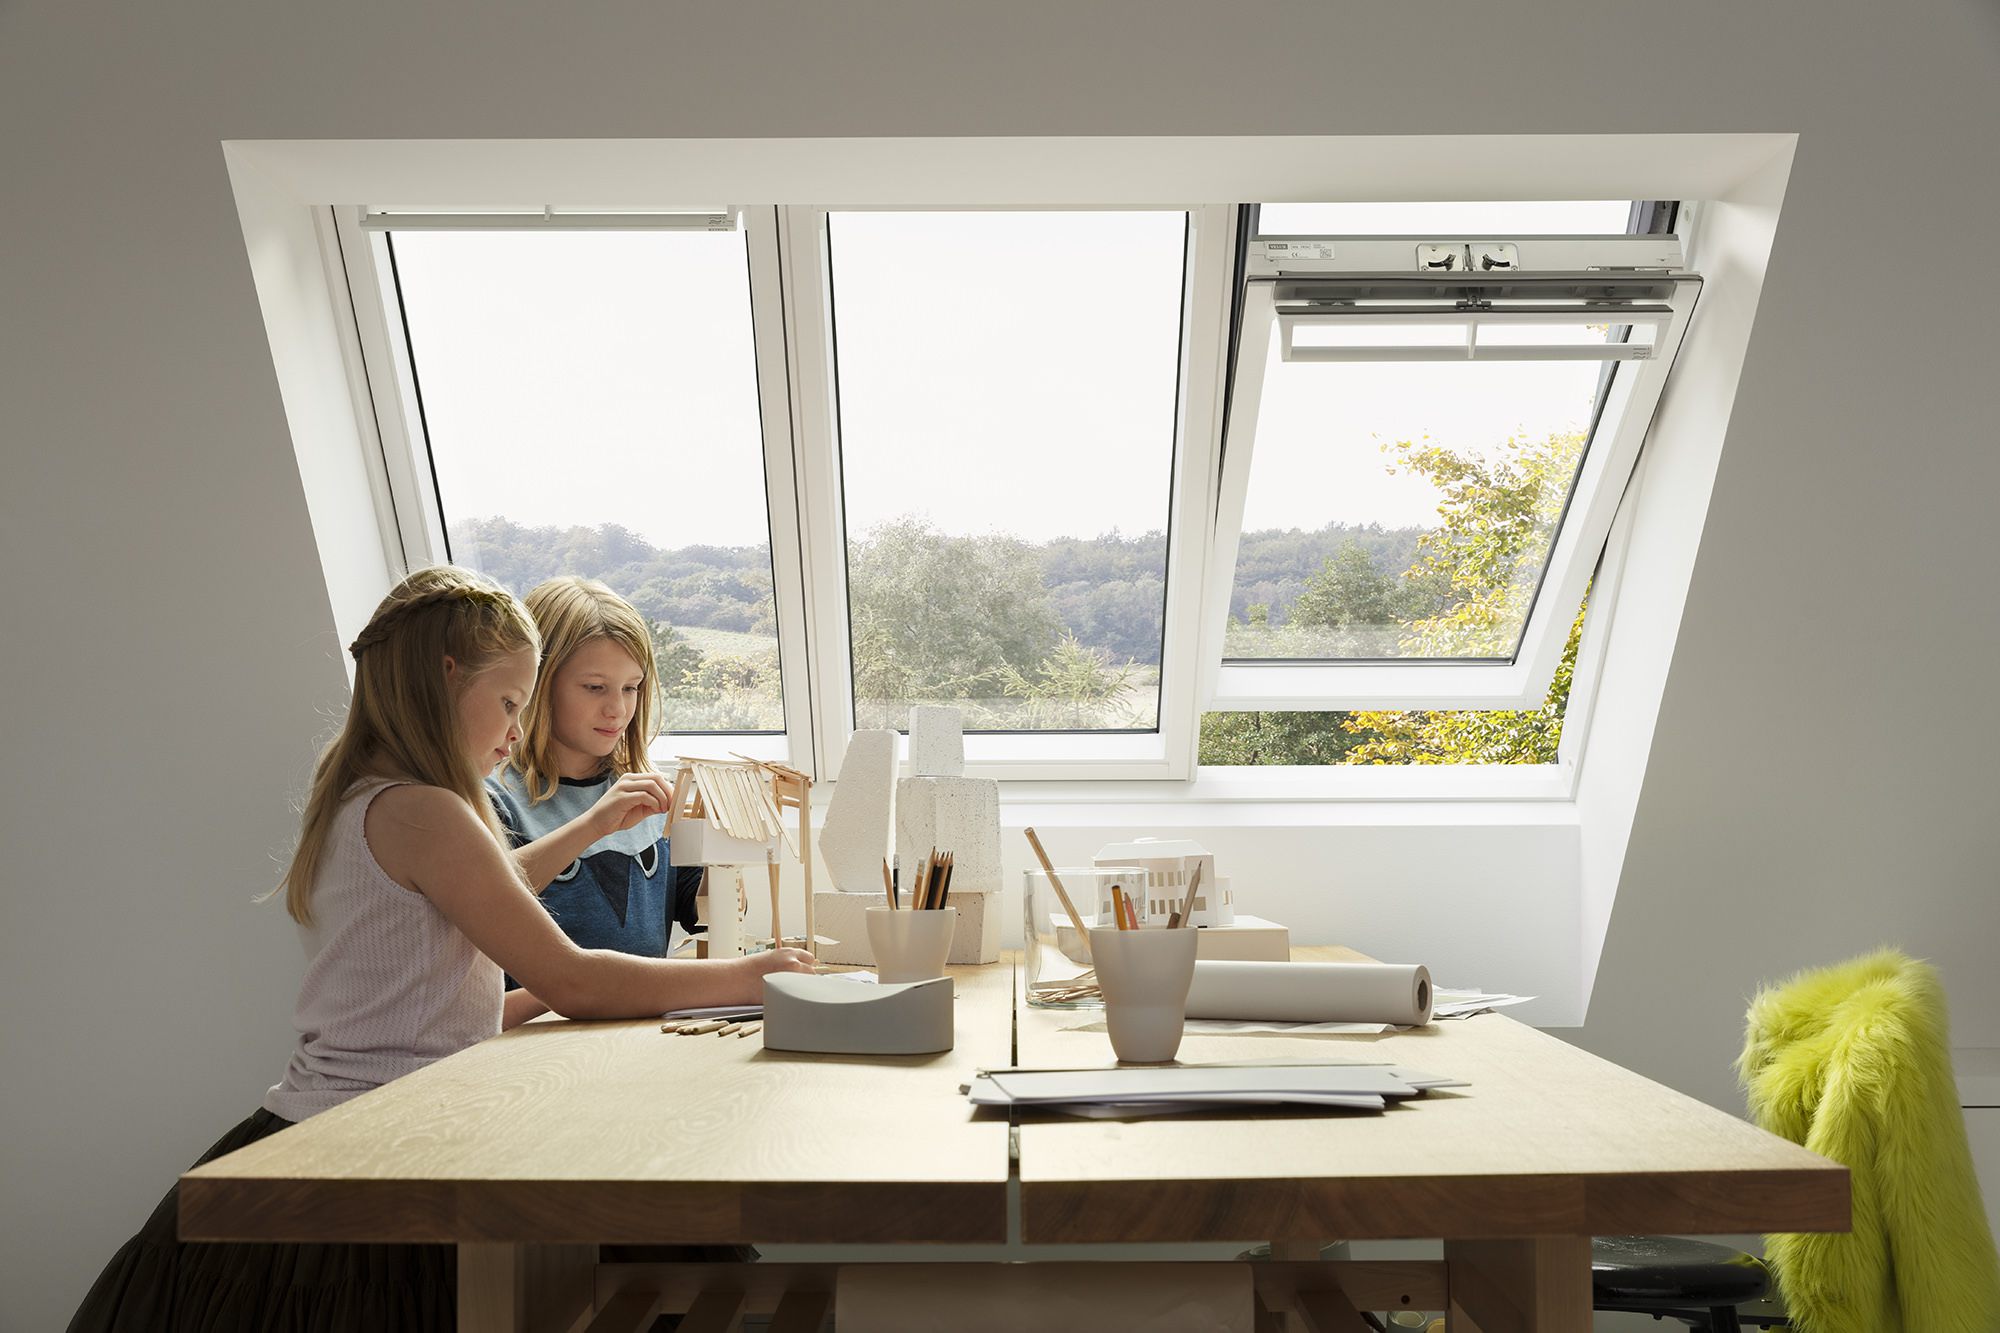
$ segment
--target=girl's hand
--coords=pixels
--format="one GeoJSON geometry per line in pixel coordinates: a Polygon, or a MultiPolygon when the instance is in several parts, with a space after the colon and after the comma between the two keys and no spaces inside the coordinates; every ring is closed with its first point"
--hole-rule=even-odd
{"type": "Polygon", "coordinates": [[[816,960],[811,953],[796,948],[784,947],[744,956],[741,960],[755,996],[761,996],[761,981],[764,976],[778,972],[812,972],[816,960]]]}
{"type": "Polygon", "coordinates": [[[622,775],[594,805],[590,813],[600,837],[629,829],[651,816],[669,811],[674,801],[673,784],[656,773],[642,772],[622,775]]]}

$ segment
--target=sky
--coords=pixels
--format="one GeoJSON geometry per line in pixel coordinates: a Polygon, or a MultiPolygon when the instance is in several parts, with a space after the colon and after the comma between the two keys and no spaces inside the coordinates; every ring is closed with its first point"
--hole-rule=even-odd
{"type": "MultiPolygon", "coordinates": [[[[1003,532],[1030,540],[1156,530],[1166,526],[1183,292],[1183,213],[836,213],[830,234],[845,509],[851,533],[909,514],[956,534],[1003,532]]],[[[417,233],[394,236],[397,270],[446,519],[501,515],[528,525],[622,524],[659,546],[763,544],[767,539],[761,440],[743,235],[699,232],[417,233]]],[[[1334,521],[1408,527],[1433,521],[1437,496],[1420,477],[1388,475],[1380,444],[1427,433],[1445,446],[1481,452],[1514,433],[1534,437],[1587,424],[1597,363],[1282,364],[1274,345],[1261,401],[1245,528],[1317,528],[1334,521]]],[[[1267,233],[1481,231],[1524,234],[1624,230],[1625,203],[1266,205],[1261,224],[1267,233]]]]}

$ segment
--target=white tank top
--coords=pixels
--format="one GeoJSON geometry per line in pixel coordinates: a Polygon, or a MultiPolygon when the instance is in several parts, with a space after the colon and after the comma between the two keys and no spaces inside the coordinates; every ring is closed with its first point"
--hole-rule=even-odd
{"type": "Polygon", "coordinates": [[[299,1040],[283,1079],[266,1093],[264,1108],[287,1120],[298,1122],[498,1033],[502,1015],[502,969],[482,954],[425,896],[396,884],[379,866],[367,844],[363,825],[370,802],[397,781],[371,779],[352,788],[336,813],[315,879],[312,901],[313,925],[299,927],[309,961],[293,1017],[299,1040]]]}

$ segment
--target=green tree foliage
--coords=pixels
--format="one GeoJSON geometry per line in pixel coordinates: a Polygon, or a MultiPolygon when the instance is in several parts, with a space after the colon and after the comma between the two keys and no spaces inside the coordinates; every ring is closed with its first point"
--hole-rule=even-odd
{"type": "Polygon", "coordinates": [[[682,632],[663,622],[649,620],[648,629],[655,657],[658,684],[663,694],[670,697],[688,677],[699,669],[703,661],[703,655],[682,632]]]}
{"type": "MultiPolygon", "coordinates": [[[[1504,656],[1512,653],[1561,515],[1585,438],[1579,433],[1562,433],[1532,443],[1512,438],[1490,458],[1456,454],[1426,440],[1398,442],[1391,471],[1405,467],[1430,479],[1440,490],[1439,525],[1421,536],[1399,586],[1391,587],[1358,545],[1342,545],[1313,573],[1292,611],[1301,630],[1321,629],[1351,635],[1355,626],[1399,622],[1402,656],[1504,656]]],[[[1203,721],[1200,757],[1203,763],[1324,764],[1552,763],[1556,758],[1584,613],[1579,609],[1545,703],[1537,710],[1439,710],[1209,714],[1203,721]]]]}
{"type": "MultiPolygon", "coordinates": [[[[1000,537],[951,537],[918,520],[904,518],[853,543],[849,568],[856,695],[866,722],[899,726],[911,701],[959,700],[973,725],[1044,728],[1150,726],[1161,644],[1165,534],[1058,539],[1038,545],[1000,537]]],[[[1427,440],[1399,442],[1392,466],[1422,473],[1441,491],[1440,522],[1434,530],[1339,525],[1243,534],[1230,616],[1232,637],[1337,655],[1505,654],[1558,520],[1583,437],[1566,434],[1530,444],[1511,440],[1489,458],[1455,454],[1427,440]]],[[[782,727],[770,554],[767,546],[656,548],[623,527],[530,527],[490,517],[452,524],[453,553],[520,592],[559,572],[601,579],[632,601],[652,626],[668,723],[676,730],[782,727]]],[[[1547,704],[1534,712],[1216,713],[1202,719],[1201,762],[1226,764],[1541,762],[1553,757],[1575,652],[1574,632],[1547,704]]]]}
{"type": "Polygon", "coordinates": [[[1025,729],[1075,729],[1114,726],[1117,706],[1136,690],[1129,673],[1113,664],[1105,650],[1085,646],[1073,633],[1065,632],[1055,647],[1028,676],[1010,666],[999,672],[1003,693],[1025,705],[1013,720],[1013,725],[1025,729]]]}
{"type": "Polygon", "coordinates": [[[1363,711],[1335,716],[1357,742],[1340,761],[1352,764],[1548,764],[1556,762],[1586,607],[1579,608],[1544,704],[1537,710],[1465,710],[1363,711]]]}
{"type": "Polygon", "coordinates": [[[1002,536],[956,537],[944,534],[919,519],[903,518],[881,526],[849,549],[849,584],[855,699],[883,725],[897,725],[910,702],[988,698],[998,694],[1005,672],[1031,674],[1057,647],[1061,630],[1033,547],[1002,536]]]}
{"type": "Polygon", "coordinates": [[[1366,737],[1349,731],[1344,725],[1347,713],[1292,711],[1212,712],[1204,714],[1200,723],[1199,762],[1208,765],[1249,766],[1282,765],[1329,765],[1349,762],[1347,756],[1364,743],[1366,737]]]}

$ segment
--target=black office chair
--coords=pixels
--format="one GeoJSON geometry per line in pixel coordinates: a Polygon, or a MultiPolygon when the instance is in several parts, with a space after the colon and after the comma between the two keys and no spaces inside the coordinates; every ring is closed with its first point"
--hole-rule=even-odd
{"type": "Polygon", "coordinates": [[[1746,1324],[1765,1328],[1790,1326],[1780,1307],[1768,1299],[1771,1285],[1769,1271],[1760,1259],[1733,1248],[1705,1242],[1658,1236],[1594,1237],[1592,1245],[1593,1306],[1596,1311],[1650,1313],[1657,1319],[1672,1318],[1706,1333],[1740,1333],[1746,1324]]]}

